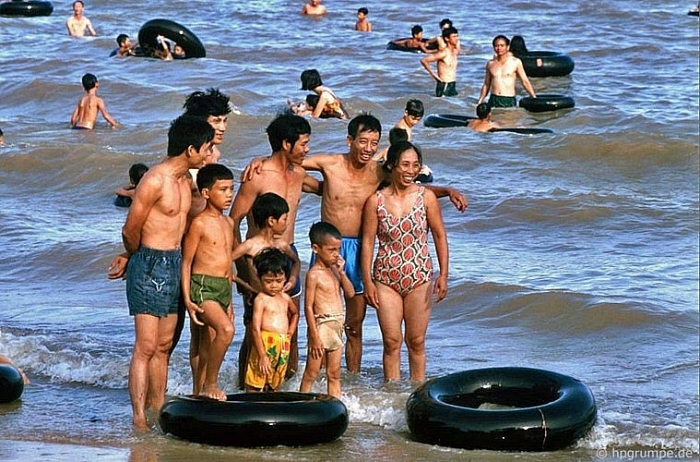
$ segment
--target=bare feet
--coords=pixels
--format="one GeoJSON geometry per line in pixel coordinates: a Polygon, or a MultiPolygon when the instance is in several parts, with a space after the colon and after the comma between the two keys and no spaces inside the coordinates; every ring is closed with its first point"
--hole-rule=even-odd
{"type": "Polygon", "coordinates": [[[221,390],[216,386],[207,386],[206,383],[199,395],[201,397],[221,401],[227,401],[227,395],[221,390]]]}
{"type": "Polygon", "coordinates": [[[146,431],[150,430],[145,415],[134,415],[132,422],[133,425],[135,430],[140,431],[146,431]]]}

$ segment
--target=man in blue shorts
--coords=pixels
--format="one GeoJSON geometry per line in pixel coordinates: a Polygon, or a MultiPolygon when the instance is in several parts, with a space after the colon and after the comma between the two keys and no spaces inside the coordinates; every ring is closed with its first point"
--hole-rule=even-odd
{"type": "Polygon", "coordinates": [[[133,413],[133,425],[139,429],[149,429],[145,409],[157,413],[164,403],[169,355],[177,322],[178,302],[180,290],[181,244],[191,203],[191,186],[187,171],[192,168],[200,168],[211,155],[214,130],[210,124],[200,118],[182,115],[172,123],[168,135],[168,150],[166,159],[149,170],[140,182],[122,230],[123,243],[126,251],[112,262],[108,277],[115,279],[126,275],[127,298],[130,315],[134,316],[135,328],[135,344],[129,370],[129,390],[133,413]]]}

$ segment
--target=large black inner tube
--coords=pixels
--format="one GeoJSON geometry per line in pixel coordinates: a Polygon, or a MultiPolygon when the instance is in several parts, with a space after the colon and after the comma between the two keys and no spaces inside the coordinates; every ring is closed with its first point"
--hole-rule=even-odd
{"type": "Polygon", "coordinates": [[[206,51],[201,41],[187,28],[173,21],[165,19],[153,19],[143,24],[138,33],[138,39],[140,47],[144,50],[152,50],[157,44],[156,36],[161,35],[178,44],[184,49],[186,58],[202,58],[206,56],[206,51]]]}
{"type": "Polygon", "coordinates": [[[524,69],[528,77],[538,77],[565,76],[569,74],[573,71],[575,65],[573,59],[569,56],[563,53],[546,51],[533,51],[523,55],[518,55],[518,58],[522,61],[524,69]]]}
{"type": "Polygon", "coordinates": [[[8,364],[0,364],[0,403],[8,403],[19,399],[23,392],[24,388],[24,382],[20,371],[16,368],[8,364]]]}
{"type": "Polygon", "coordinates": [[[573,108],[575,105],[574,99],[571,97],[559,94],[539,94],[536,98],[528,97],[524,97],[519,100],[519,106],[531,112],[542,112],[553,111],[561,109],[573,108]]]}
{"type": "Polygon", "coordinates": [[[528,135],[532,134],[553,133],[553,130],[546,128],[541,128],[519,127],[500,127],[489,130],[489,132],[509,132],[521,134],[528,134],[528,135]]]}
{"type": "Polygon", "coordinates": [[[421,442],[461,448],[524,451],[544,451],[561,449],[570,445],[587,434],[596,421],[597,411],[593,395],[586,385],[572,377],[544,370],[514,367],[503,367],[472,370],[461,372],[430,380],[416,390],[407,400],[407,423],[414,438],[421,442]]]}
{"type": "Polygon", "coordinates": [[[424,118],[424,126],[428,127],[437,128],[460,127],[466,127],[466,126],[470,120],[474,120],[477,117],[470,116],[451,114],[431,114],[424,118]]]}
{"type": "Polygon", "coordinates": [[[23,16],[27,17],[48,16],[53,12],[53,6],[51,2],[47,1],[35,1],[14,0],[0,4],[0,15],[9,16],[23,16]]]}
{"type": "Polygon", "coordinates": [[[163,431],[187,440],[208,444],[247,447],[261,447],[278,445],[297,446],[333,441],[345,432],[348,422],[347,408],[341,401],[328,395],[307,393],[279,392],[275,393],[245,393],[228,395],[226,402],[200,399],[188,397],[178,397],[166,402],[160,413],[160,421],[163,431]]]}

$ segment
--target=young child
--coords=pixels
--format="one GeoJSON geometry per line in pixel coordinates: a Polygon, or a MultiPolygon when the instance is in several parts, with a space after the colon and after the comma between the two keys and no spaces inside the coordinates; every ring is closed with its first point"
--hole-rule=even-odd
{"type": "Polygon", "coordinates": [[[208,398],[222,401],[226,401],[226,394],[218,387],[218,377],[221,364],[234,335],[231,282],[232,278],[233,220],[223,212],[228,210],[233,200],[233,173],[223,164],[209,164],[200,169],[197,179],[197,184],[201,194],[207,201],[206,209],[193,219],[184,238],[183,245],[181,273],[181,286],[183,298],[191,319],[197,324],[208,326],[207,335],[200,336],[200,376],[192,379],[203,382],[198,395],[208,398]]]}
{"type": "Polygon", "coordinates": [[[327,394],[339,399],[341,392],[340,378],[344,323],[344,302],[340,291],[342,287],[346,298],[351,298],[356,294],[353,285],[344,271],[345,262],[340,255],[342,236],[336,227],[326,222],[318,222],[312,225],[309,234],[313,252],[316,258],[314,263],[307,273],[305,283],[305,314],[308,324],[308,350],[306,366],[299,392],[309,393],[322,366],[325,362],[327,374],[327,394]]]}
{"type": "Polygon", "coordinates": [[[97,96],[97,91],[99,87],[99,82],[93,74],[87,73],[82,76],[82,86],[87,94],[80,99],[73,112],[71,118],[71,125],[73,129],[94,129],[98,112],[100,112],[106,121],[114,128],[118,126],[118,122],[107,112],[103,99],[97,96]]]}
{"type": "Polygon", "coordinates": [[[284,290],[288,270],[287,257],[279,248],[267,248],[256,255],[253,262],[261,285],[261,291],[256,297],[253,303],[252,336],[255,348],[251,351],[247,366],[245,385],[247,392],[277,391],[284,381],[289,358],[291,337],[296,331],[299,318],[299,312],[293,300],[284,290]]]}
{"type": "Polygon", "coordinates": [[[136,187],[145,173],[148,171],[148,167],[144,164],[140,163],[136,163],[131,166],[128,173],[130,182],[129,184],[118,188],[115,192],[117,197],[115,198],[114,202],[115,206],[129,208],[132,202],[136,187]]]}
{"type": "Polygon", "coordinates": [[[245,334],[239,354],[239,387],[244,389],[246,367],[253,342],[251,323],[253,318],[253,300],[256,294],[260,292],[261,285],[253,263],[254,257],[267,248],[277,248],[292,262],[289,272],[289,278],[282,289],[286,292],[294,288],[299,277],[300,267],[300,260],[288,242],[282,238],[287,226],[289,207],[285,199],[274,193],[264,193],[255,199],[251,209],[251,213],[256,227],[260,230],[258,234],[246,240],[236,247],[232,255],[234,261],[241,259],[237,264],[240,278],[247,283],[248,288],[241,287],[244,299],[244,313],[243,320],[245,328],[245,334]]]}
{"type": "Polygon", "coordinates": [[[403,116],[395,125],[396,128],[400,128],[406,130],[408,135],[408,141],[410,141],[412,137],[412,130],[421,120],[424,114],[424,107],[422,101],[415,99],[410,99],[406,104],[403,116]]]}
{"type": "Polygon", "coordinates": [[[372,28],[371,24],[367,19],[368,13],[368,9],[364,7],[357,9],[357,21],[355,25],[355,30],[363,32],[371,32],[372,28]]]}
{"type": "Polygon", "coordinates": [[[328,12],[327,11],[325,6],[321,5],[322,0],[309,0],[308,4],[305,4],[300,14],[315,16],[319,16],[324,15],[328,12]]]}

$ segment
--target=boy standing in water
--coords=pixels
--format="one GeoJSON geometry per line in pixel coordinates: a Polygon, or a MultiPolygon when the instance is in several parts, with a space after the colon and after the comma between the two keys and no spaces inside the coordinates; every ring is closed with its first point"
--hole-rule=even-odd
{"type": "Polygon", "coordinates": [[[233,198],[233,173],[223,164],[209,164],[198,170],[197,183],[201,195],[207,202],[206,208],[193,219],[184,238],[181,277],[182,295],[191,319],[194,323],[208,328],[200,334],[201,345],[205,348],[200,348],[200,367],[205,365],[206,370],[200,370],[192,379],[201,381],[201,385],[195,383],[195,388],[199,388],[199,395],[207,398],[226,401],[226,394],[218,387],[218,377],[220,368],[234,334],[232,300],[232,282],[233,220],[223,212],[229,209],[233,198]]]}
{"type": "Polygon", "coordinates": [[[296,331],[299,318],[299,312],[291,297],[283,290],[287,276],[287,257],[280,249],[268,248],[260,252],[253,261],[261,286],[261,291],[256,297],[253,303],[252,336],[255,348],[251,352],[247,366],[246,379],[246,392],[277,391],[284,381],[289,358],[291,337],[296,331]]]}
{"type": "Polygon", "coordinates": [[[71,118],[71,125],[73,129],[94,129],[98,112],[102,114],[105,120],[114,128],[118,126],[118,122],[107,112],[103,99],[97,96],[97,91],[99,87],[99,82],[94,74],[86,73],[82,78],[82,84],[84,89],[87,94],[81,98],[73,112],[71,118]]]}
{"type": "Polygon", "coordinates": [[[371,23],[367,20],[368,12],[367,8],[362,7],[357,10],[357,21],[355,25],[355,30],[362,32],[371,32],[372,28],[371,23]]]}
{"type": "Polygon", "coordinates": [[[299,392],[309,393],[324,362],[327,373],[327,393],[339,399],[341,390],[340,381],[344,323],[344,303],[341,294],[341,286],[347,298],[354,297],[355,291],[352,283],[344,271],[345,262],[340,255],[342,236],[336,227],[327,222],[316,222],[310,229],[309,236],[316,259],[306,276],[305,287],[305,314],[308,325],[308,344],[307,363],[299,392]]]}

